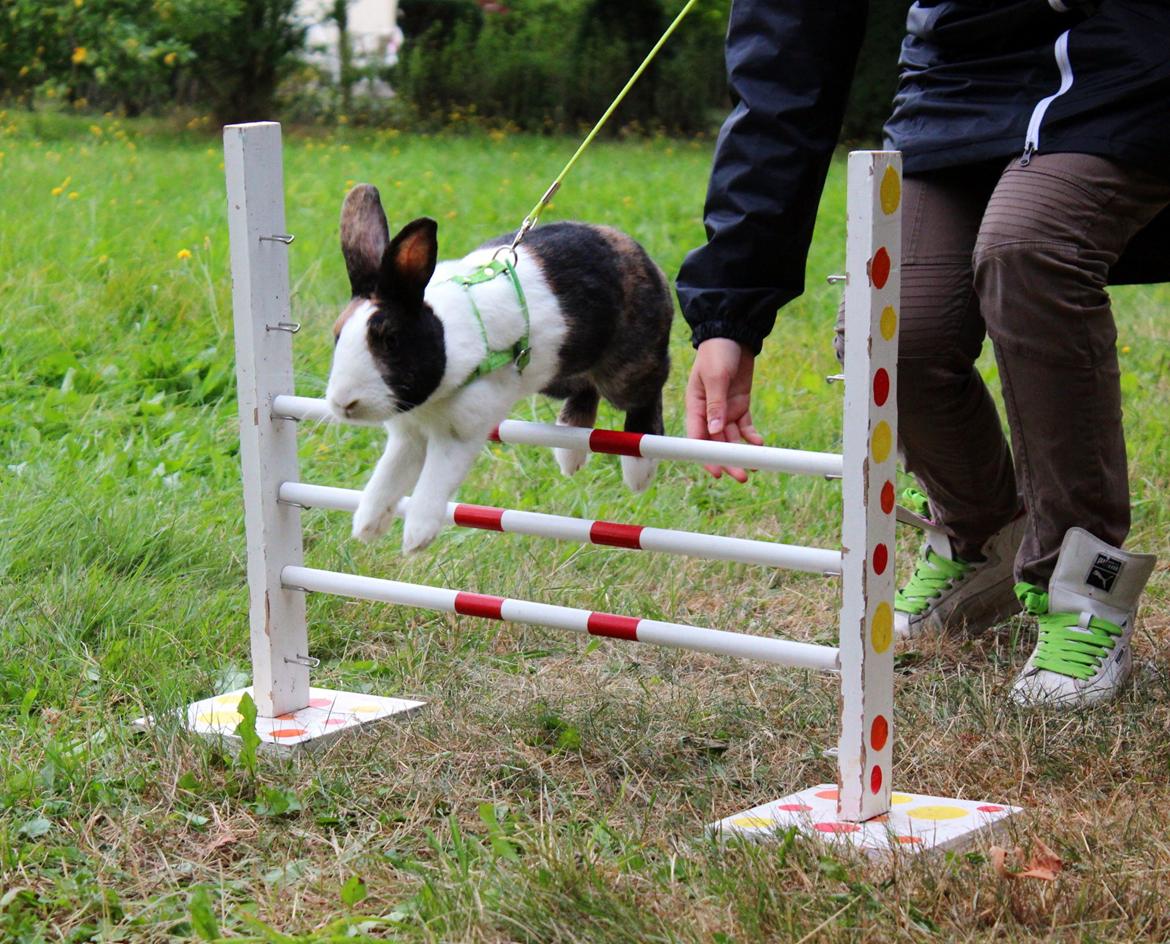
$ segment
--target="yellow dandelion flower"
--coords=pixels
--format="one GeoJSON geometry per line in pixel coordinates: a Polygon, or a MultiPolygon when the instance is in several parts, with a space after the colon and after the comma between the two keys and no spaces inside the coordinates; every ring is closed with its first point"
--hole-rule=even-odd
{"type": "Polygon", "coordinates": [[[72,63],[76,65],[84,63],[87,58],[87,49],[84,47],[75,47],[72,54],[71,59],[72,63]]]}
{"type": "Polygon", "coordinates": [[[101,137],[104,133],[103,128],[95,124],[89,127],[90,133],[97,137],[101,137]]]}
{"type": "Polygon", "coordinates": [[[176,257],[179,260],[186,260],[191,258],[192,254],[190,250],[184,248],[179,250],[176,257]]]}
{"type": "Polygon", "coordinates": [[[452,210],[446,213],[446,219],[455,219],[458,214],[456,210],[452,210]]]}
{"type": "Polygon", "coordinates": [[[1131,352],[1131,348],[1128,344],[1121,347],[1121,353],[1127,354],[1131,352]]]}
{"type": "Polygon", "coordinates": [[[345,183],[345,187],[347,190],[355,186],[355,181],[351,179],[347,179],[345,183]]]}
{"type": "Polygon", "coordinates": [[[64,191],[64,187],[58,186],[51,189],[51,195],[55,197],[60,196],[64,191]]]}
{"type": "Polygon", "coordinates": [[[166,54],[163,60],[166,66],[174,66],[177,61],[177,54],[173,51],[166,54]]]}
{"type": "Polygon", "coordinates": [[[73,191],[68,194],[68,199],[73,200],[77,200],[79,197],[79,192],[73,191]]]}
{"type": "Polygon", "coordinates": [[[20,68],[19,73],[19,77],[24,77],[28,75],[30,71],[29,66],[25,65],[20,68]]]}
{"type": "Polygon", "coordinates": [[[76,8],[80,9],[84,4],[84,0],[74,0],[75,9],[76,8]]]}
{"type": "Polygon", "coordinates": [[[350,145],[344,144],[340,146],[339,150],[344,153],[350,151],[351,149],[350,145]]]}
{"type": "Polygon", "coordinates": [[[109,260],[109,256],[105,254],[99,255],[98,262],[100,264],[106,264],[109,260]]]}
{"type": "Polygon", "coordinates": [[[348,116],[343,114],[338,116],[337,120],[339,124],[344,125],[348,124],[349,120],[348,116]]]}

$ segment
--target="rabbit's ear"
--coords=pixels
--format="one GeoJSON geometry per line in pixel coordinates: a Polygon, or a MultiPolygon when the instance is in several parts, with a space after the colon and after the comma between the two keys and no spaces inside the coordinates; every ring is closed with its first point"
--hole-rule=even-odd
{"type": "Polygon", "coordinates": [[[437,260],[437,223],[432,219],[423,217],[408,223],[391,241],[382,260],[379,290],[388,295],[401,295],[413,302],[421,304],[424,291],[434,272],[437,260]]]}
{"type": "Polygon", "coordinates": [[[373,295],[378,284],[381,264],[389,242],[389,230],[377,188],[368,184],[359,184],[350,191],[343,204],[340,223],[341,245],[350,281],[353,297],[368,297],[373,295]]]}

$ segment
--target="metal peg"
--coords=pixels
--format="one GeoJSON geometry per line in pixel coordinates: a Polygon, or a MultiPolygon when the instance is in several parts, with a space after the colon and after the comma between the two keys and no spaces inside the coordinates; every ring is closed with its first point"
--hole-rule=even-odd
{"type": "Polygon", "coordinates": [[[843,274],[833,274],[826,277],[826,281],[828,284],[847,283],[847,275],[843,274]]]}
{"type": "Polygon", "coordinates": [[[276,325],[265,325],[266,331],[274,331],[272,330],[283,331],[292,334],[298,333],[301,328],[300,323],[290,322],[280,322],[276,325]]]}
{"type": "Polygon", "coordinates": [[[824,378],[828,384],[841,383],[845,382],[845,376],[842,372],[837,374],[828,375],[824,378]]]}
{"type": "Polygon", "coordinates": [[[263,236],[259,237],[260,241],[270,241],[279,242],[285,245],[291,244],[295,240],[295,235],[289,234],[274,234],[276,235],[263,236]]]}
{"type": "Polygon", "coordinates": [[[300,655],[299,654],[292,658],[284,657],[284,663],[295,664],[311,668],[317,668],[320,664],[320,660],[316,658],[300,655]]]}

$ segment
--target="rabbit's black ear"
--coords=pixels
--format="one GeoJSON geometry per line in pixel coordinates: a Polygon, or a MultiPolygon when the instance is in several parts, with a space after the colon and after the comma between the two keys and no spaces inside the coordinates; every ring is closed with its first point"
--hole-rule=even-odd
{"type": "Polygon", "coordinates": [[[377,189],[370,184],[359,184],[350,191],[343,204],[340,223],[341,245],[347,268],[353,297],[368,297],[373,295],[378,284],[381,263],[389,242],[389,229],[377,189]]]}
{"type": "Polygon", "coordinates": [[[387,295],[399,295],[414,303],[421,304],[424,291],[434,272],[437,260],[437,223],[432,219],[423,217],[408,223],[394,238],[386,249],[382,262],[379,290],[387,295]]]}

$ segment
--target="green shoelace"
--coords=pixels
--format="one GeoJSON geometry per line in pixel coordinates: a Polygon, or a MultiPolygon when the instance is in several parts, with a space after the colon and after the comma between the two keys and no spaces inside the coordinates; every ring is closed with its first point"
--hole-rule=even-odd
{"type": "Polygon", "coordinates": [[[1091,679],[1099,669],[1102,661],[1113,651],[1116,641],[1124,633],[1120,626],[1098,617],[1091,617],[1087,627],[1079,626],[1080,614],[1073,612],[1049,613],[1049,595],[1037,586],[1022,582],[1015,585],[1014,590],[1026,612],[1037,617],[1039,625],[1039,643],[1033,659],[1033,666],[1064,676],[1082,680],[1091,679]]]}
{"type": "Polygon", "coordinates": [[[931,516],[929,501],[925,493],[915,487],[906,487],[901,494],[901,504],[910,511],[922,518],[929,520],[931,516]]]}
{"type": "Polygon", "coordinates": [[[973,565],[957,560],[947,560],[928,547],[926,552],[920,559],[910,580],[895,594],[895,609],[915,615],[922,613],[928,608],[930,601],[937,598],[948,589],[954,580],[965,575],[973,565]]]}

